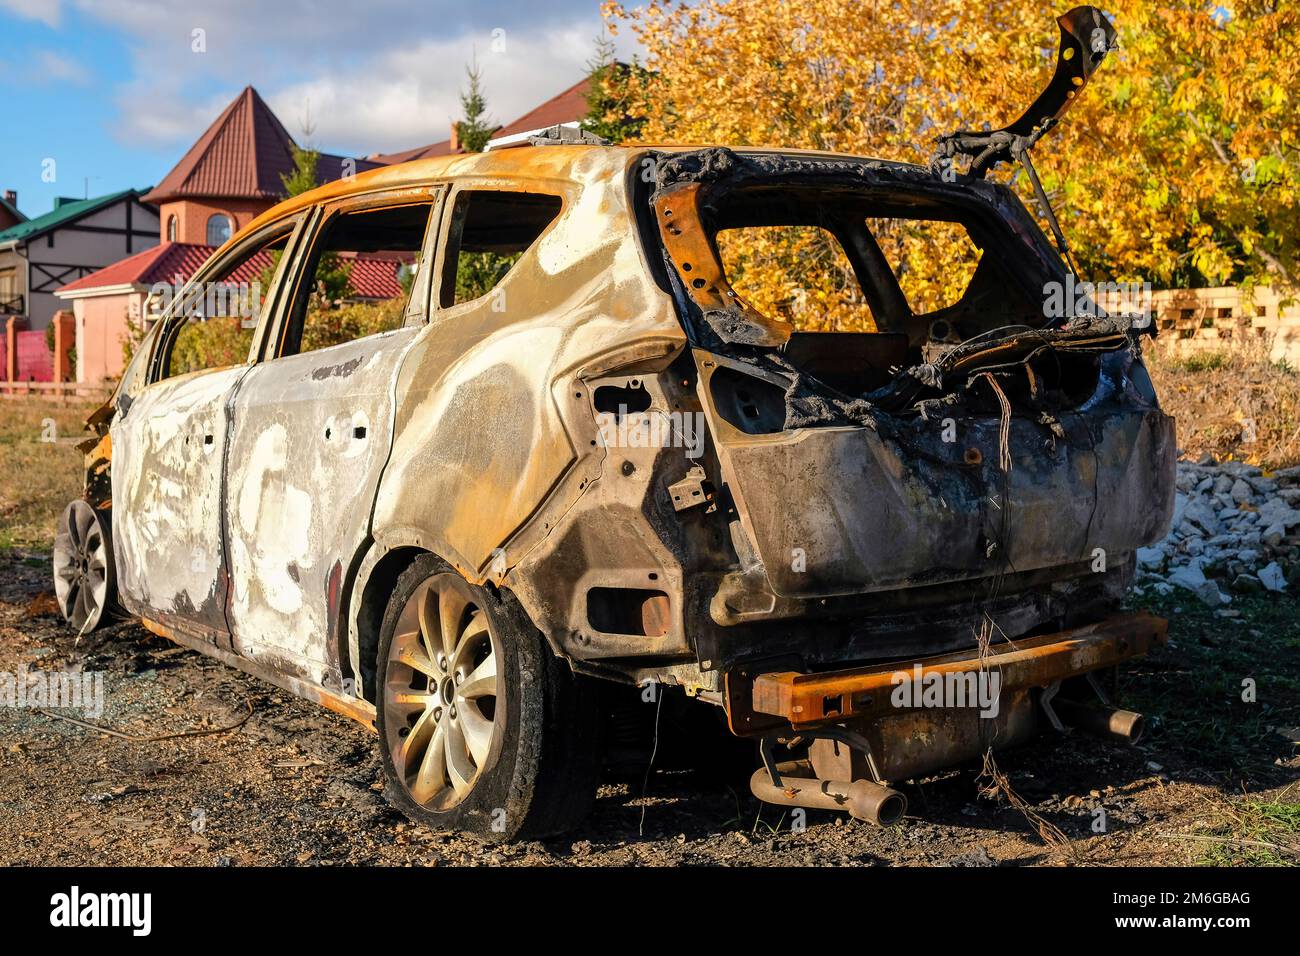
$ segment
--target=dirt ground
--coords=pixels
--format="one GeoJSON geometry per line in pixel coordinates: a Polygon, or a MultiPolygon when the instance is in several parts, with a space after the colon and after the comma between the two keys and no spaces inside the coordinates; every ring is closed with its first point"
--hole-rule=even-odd
{"type": "MultiPolygon", "coordinates": [[[[1299,857],[1295,678],[1300,674],[1295,605],[1286,598],[1276,653],[1281,676],[1256,668],[1262,703],[1235,701],[1236,674],[1187,676],[1198,660],[1181,646],[1210,649],[1222,661],[1224,640],[1252,641],[1252,631],[1220,619],[1174,614],[1172,647],[1125,677],[1124,687],[1143,688],[1157,723],[1147,742],[1123,749],[1078,735],[1049,738],[996,757],[1010,793],[970,767],[905,785],[910,814],[899,827],[883,830],[838,814],[809,812],[805,828],[792,830],[790,816],[754,801],[742,782],[700,769],[665,769],[611,777],[602,787],[595,811],[581,830],[560,839],[504,847],[407,823],[384,799],[374,735],[365,728],[124,622],[80,640],[51,612],[48,558],[39,552],[0,551],[0,672],[81,668],[106,674],[105,708],[95,724],[139,737],[236,728],[157,741],[123,740],[29,708],[0,707],[0,864],[198,865],[335,864],[428,865],[940,865],[969,866],[1294,863],[1299,857]],[[1184,699],[1221,692],[1221,702],[1184,699]]],[[[660,747],[657,768],[688,767],[701,756],[660,747]]]]}
{"type": "Polygon", "coordinates": [[[1151,730],[1136,748],[1121,748],[1078,735],[1051,737],[996,756],[1002,788],[974,766],[902,786],[911,804],[904,824],[885,831],[841,815],[810,812],[801,830],[779,809],[761,805],[748,794],[746,777],[717,766],[718,748],[687,748],[664,732],[649,775],[651,736],[626,755],[602,788],[595,811],[580,831],[545,843],[497,846],[413,826],[384,801],[374,735],[355,724],[125,622],[78,641],[52,610],[48,553],[54,518],[78,489],[81,407],[11,401],[0,418],[0,675],[79,668],[105,674],[106,705],[97,725],[141,737],[238,727],[228,732],[153,741],[125,740],[28,709],[0,706],[0,864],[211,865],[321,864],[462,865],[1084,865],[1296,864],[1300,856],[1300,607],[1291,595],[1244,599],[1226,617],[1185,596],[1137,596],[1134,603],[1170,617],[1171,646],[1122,674],[1120,702],[1148,715],[1151,730]],[[1253,700],[1243,701],[1243,681],[1252,682],[1253,700]]]}

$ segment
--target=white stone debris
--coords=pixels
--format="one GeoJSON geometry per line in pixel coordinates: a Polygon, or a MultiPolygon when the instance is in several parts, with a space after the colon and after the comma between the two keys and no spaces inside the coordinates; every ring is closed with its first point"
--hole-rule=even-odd
{"type": "Polygon", "coordinates": [[[1265,474],[1260,468],[1236,461],[1216,462],[1207,456],[1196,462],[1178,462],[1173,527],[1167,539],[1137,551],[1136,586],[1167,594],[1178,588],[1190,591],[1207,606],[1218,608],[1231,603],[1235,595],[1285,591],[1300,583],[1300,466],[1265,474]]]}

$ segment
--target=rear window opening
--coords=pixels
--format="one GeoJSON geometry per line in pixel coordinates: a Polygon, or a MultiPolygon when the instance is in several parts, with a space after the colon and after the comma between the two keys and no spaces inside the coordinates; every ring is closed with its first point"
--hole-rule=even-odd
{"type": "Polygon", "coordinates": [[[761,434],[820,426],[866,426],[899,436],[899,416],[927,421],[949,415],[1026,416],[1060,434],[1056,414],[1094,402],[1125,401],[1142,329],[1127,313],[1111,315],[1096,305],[1078,313],[1050,307],[1070,284],[1065,265],[1025,207],[1007,187],[989,182],[950,183],[920,168],[879,161],[736,153],[718,147],[661,161],[651,204],[686,330],[695,348],[712,353],[709,391],[719,417],[743,432],[761,434]]]}
{"type": "MultiPolygon", "coordinates": [[[[741,361],[712,375],[711,392],[719,415],[742,432],[761,434],[818,424],[867,424],[885,413],[917,414],[923,406],[963,407],[968,414],[1000,416],[1004,397],[1022,411],[1078,407],[1097,391],[1100,371],[1095,352],[1044,346],[1034,330],[1050,328],[1042,296],[1056,276],[1045,241],[1013,199],[1003,208],[984,197],[954,198],[922,185],[848,188],[837,184],[823,187],[759,185],[709,195],[699,206],[701,227],[718,254],[715,269],[680,254],[674,261],[686,282],[711,274],[704,291],[735,304],[752,321],[767,321],[786,336],[763,357],[730,352],[741,361]],[[988,347],[1012,334],[1022,341],[994,356],[988,347]],[[976,372],[985,367],[996,377],[997,387],[976,372]]],[[[701,303],[706,321],[718,332],[716,307],[701,303]]],[[[683,235],[683,222],[666,228],[670,237],[683,235]]],[[[664,204],[663,217],[682,203],[664,204]]],[[[723,336],[726,352],[738,344],[723,336]]]]}
{"type": "Polygon", "coordinates": [[[554,195],[493,190],[463,190],[457,195],[453,209],[439,298],[440,307],[446,308],[480,298],[494,289],[559,214],[563,205],[562,198],[554,195]]]}
{"type": "Polygon", "coordinates": [[[766,317],[790,324],[797,333],[837,333],[838,341],[801,346],[804,359],[846,347],[842,333],[879,333],[906,336],[911,353],[900,358],[891,346],[867,357],[876,361],[913,362],[986,331],[1010,324],[1037,327],[1045,323],[1041,299],[1030,292],[1043,286],[1043,277],[1028,272],[1016,257],[1028,258],[1026,245],[1002,222],[977,209],[966,209],[924,192],[868,190],[763,187],[737,190],[710,204],[707,225],[727,281],[746,303],[766,317]]]}

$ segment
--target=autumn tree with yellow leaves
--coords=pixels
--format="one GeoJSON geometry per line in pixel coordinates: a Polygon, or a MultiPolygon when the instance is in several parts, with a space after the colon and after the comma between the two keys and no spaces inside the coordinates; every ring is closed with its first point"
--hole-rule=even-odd
{"type": "MultiPolygon", "coordinates": [[[[1300,111],[1293,102],[1300,87],[1300,4],[1287,0],[1208,3],[1115,0],[1105,6],[1119,33],[1120,50],[1110,55],[1059,125],[1034,149],[1034,159],[1085,277],[1099,281],[1150,281],[1156,286],[1237,284],[1294,286],[1300,279],[1300,111]]],[[[643,88],[632,92],[647,117],[639,141],[813,148],[923,163],[932,155],[936,134],[958,129],[998,128],[1014,120],[1051,76],[1059,38],[1054,20],[1068,5],[1029,0],[981,3],[946,0],[875,2],[856,0],[711,0],[690,4],[655,2],[634,10],[610,2],[604,9],[612,29],[631,28],[647,52],[643,88]]],[[[930,248],[912,246],[917,294],[944,281],[944,245],[935,239],[930,248]]],[[[777,254],[757,243],[736,252],[741,268],[777,254]]],[[[772,303],[798,290],[768,290],[756,294],[772,303]]],[[[1007,181],[1016,171],[1004,165],[991,175],[1007,181]]],[[[1014,186],[1028,199],[1026,176],[1018,175],[1014,186]]]]}

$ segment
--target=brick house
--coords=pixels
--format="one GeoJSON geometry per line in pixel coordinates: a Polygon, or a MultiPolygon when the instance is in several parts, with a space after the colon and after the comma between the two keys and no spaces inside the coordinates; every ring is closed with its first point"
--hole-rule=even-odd
{"type": "MultiPolygon", "coordinates": [[[[254,218],[280,201],[285,195],[281,177],[292,172],[294,141],[255,89],[246,86],[144,200],[159,206],[162,240],[217,247],[254,218]]],[[[317,165],[318,181],[324,183],[383,164],[373,161],[321,153],[317,165]]]]}

